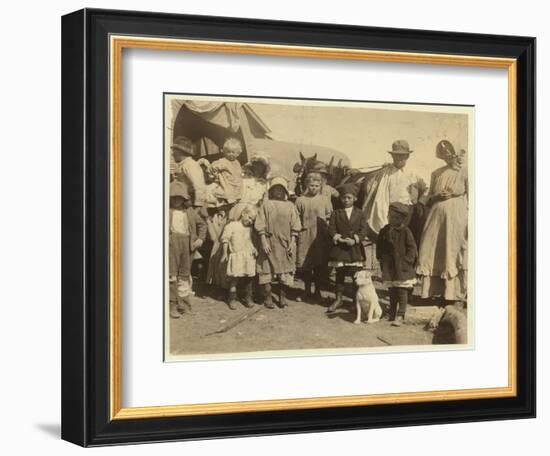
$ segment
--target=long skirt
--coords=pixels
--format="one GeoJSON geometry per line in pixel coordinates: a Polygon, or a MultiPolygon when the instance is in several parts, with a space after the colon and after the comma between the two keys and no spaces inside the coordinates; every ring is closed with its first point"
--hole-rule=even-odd
{"type": "Polygon", "coordinates": [[[466,198],[463,196],[436,203],[431,209],[427,217],[421,239],[417,272],[421,277],[421,296],[425,298],[436,296],[440,296],[447,300],[466,300],[467,287],[468,251],[468,211],[466,198]]]}

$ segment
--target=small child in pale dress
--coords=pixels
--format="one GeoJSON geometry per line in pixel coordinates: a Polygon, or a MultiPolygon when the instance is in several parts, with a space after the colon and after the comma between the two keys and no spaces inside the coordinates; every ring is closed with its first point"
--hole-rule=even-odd
{"type": "Polygon", "coordinates": [[[239,201],[231,210],[229,214],[229,220],[239,220],[243,208],[254,205],[257,209],[263,201],[267,198],[267,179],[270,169],[270,162],[269,157],[261,153],[255,153],[250,159],[248,163],[244,165],[243,169],[242,190],[241,196],[239,201]]]}
{"type": "Polygon", "coordinates": [[[220,186],[223,190],[225,199],[228,204],[234,204],[241,198],[242,188],[242,168],[240,163],[237,159],[242,152],[242,146],[240,141],[235,138],[228,138],[225,142],[222,148],[222,152],[225,157],[213,162],[210,167],[210,171],[216,175],[220,186]]]}
{"type": "Polygon", "coordinates": [[[221,239],[223,250],[222,262],[227,262],[227,274],[229,281],[229,286],[228,305],[230,309],[235,310],[239,302],[237,299],[237,285],[240,280],[242,288],[245,290],[245,300],[244,305],[247,307],[254,307],[254,302],[252,297],[253,289],[253,279],[256,275],[256,264],[257,250],[254,245],[252,237],[252,227],[254,223],[256,215],[256,208],[249,206],[242,210],[239,221],[234,221],[230,222],[226,225],[223,233],[221,239]]]}

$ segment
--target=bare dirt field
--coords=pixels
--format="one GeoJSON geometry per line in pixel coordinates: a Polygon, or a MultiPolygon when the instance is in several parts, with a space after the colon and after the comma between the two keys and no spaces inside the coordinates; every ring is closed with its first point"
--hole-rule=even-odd
{"type": "MultiPolygon", "coordinates": [[[[407,311],[406,324],[400,327],[393,327],[387,319],[371,324],[353,324],[355,313],[348,289],[346,305],[334,314],[328,315],[324,312],[334,297],[333,293],[323,292],[324,302],[318,303],[299,302],[299,297],[304,289],[302,283],[297,280],[294,288],[289,294],[288,307],[284,309],[278,308],[271,310],[257,304],[251,310],[243,306],[231,311],[224,301],[222,293],[213,293],[211,287],[198,285],[192,312],[183,315],[180,319],[170,319],[170,351],[172,355],[220,354],[305,349],[321,349],[421,345],[432,345],[433,332],[424,328],[436,310],[435,306],[424,303],[415,298],[407,311]]],[[[381,307],[388,308],[387,291],[377,284],[381,307]]]]}

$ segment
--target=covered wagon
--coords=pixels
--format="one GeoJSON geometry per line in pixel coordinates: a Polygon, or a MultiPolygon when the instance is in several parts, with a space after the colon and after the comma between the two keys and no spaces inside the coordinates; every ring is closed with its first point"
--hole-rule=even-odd
{"type": "Polygon", "coordinates": [[[280,175],[292,182],[295,177],[293,169],[300,153],[306,156],[312,156],[316,154],[318,160],[328,162],[333,156],[335,161],[341,161],[344,165],[349,165],[349,158],[344,154],[334,149],[321,146],[281,141],[273,139],[272,133],[268,126],[249,103],[206,101],[179,99],[171,99],[172,122],[165,126],[171,130],[169,137],[173,139],[179,136],[185,136],[192,140],[197,151],[196,157],[205,157],[211,162],[221,157],[221,149],[225,140],[231,137],[236,137],[242,142],[243,152],[239,158],[242,164],[246,163],[249,157],[258,153],[262,153],[270,157],[271,163],[271,175],[280,175]]]}

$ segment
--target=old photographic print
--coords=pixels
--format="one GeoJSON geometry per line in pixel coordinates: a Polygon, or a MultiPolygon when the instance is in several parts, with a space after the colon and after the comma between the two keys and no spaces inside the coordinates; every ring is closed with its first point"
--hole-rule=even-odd
{"type": "Polygon", "coordinates": [[[165,361],[351,353],[469,348],[473,343],[473,304],[468,279],[473,244],[469,201],[472,197],[473,129],[474,107],[402,103],[220,96],[164,93],[165,245],[165,361]]]}

